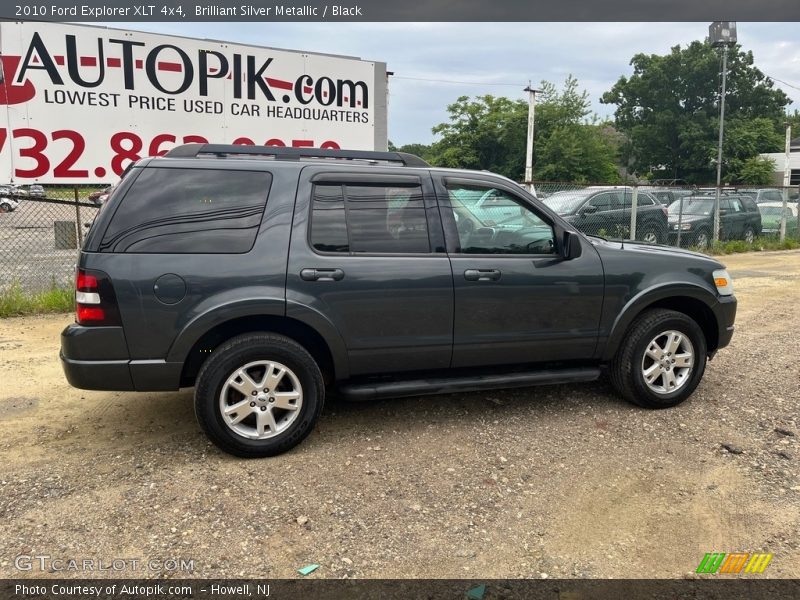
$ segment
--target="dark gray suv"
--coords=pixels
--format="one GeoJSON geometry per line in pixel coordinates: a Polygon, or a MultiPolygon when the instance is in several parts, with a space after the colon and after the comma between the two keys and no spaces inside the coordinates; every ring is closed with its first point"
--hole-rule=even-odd
{"type": "Polygon", "coordinates": [[[83,389],[152,391],[194,386],[196,415],[204,431],[221,449],[245,457],[274,455],[293,447],[310,433],[321,412],[327,389],[355,400],[593,380],[606,371],[621,396],[642,406],[663,409],[685,400],[699,384],[708,359],[732,339],[736,306],[730,277],[719,262],[703,255],[649,244],[615,243],[584,235],[509,179],[484,172],[437,169],[408,154],[185,144],[160,157],[140,160],[130,168],[89,230],[78,263],[76,281],[77,321],[62,332],[61,360],[69,383],[83,389]],[[503,211],[502,218],[489,220],[476,199],[488,198],[503,211]]]}

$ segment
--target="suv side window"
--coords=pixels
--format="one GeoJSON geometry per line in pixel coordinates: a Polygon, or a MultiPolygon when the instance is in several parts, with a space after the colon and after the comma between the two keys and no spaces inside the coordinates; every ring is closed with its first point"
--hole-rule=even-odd
{"type": "Polygon", "coordinates": [[[430,245],[422,191],[420,186],[399,187],[386,185],[356,184],[316,184],[314,188],[310,235],[312,247],[320,252],[363,253],[430,253],[430,245]]]}
{"type": "Polygon", "coordinates": [[[98,248],[99,252],[164,253],[245,253],[252,248],[261,222],[272,178],[270,173],[258,171],[145,167],[122,199],[109,224],[98,248]]]}
{"type": "Polygon", "coordinates": [[[551,254],[555,252],[553,228],[526,205],[510,194],[501,189],[488,189],[477,185],[447,184],[450,205],[457,228],[459,243],[458,252],[468,254],[551,254]],[[496,214],[488,214],[485,208],[470,200],[480,196],[492,192],[496,205],[513,209],[495,222],[496,214]]]}
{"type": "Polygon", "coordinates": [[[758,207],[752,198],[748,196],[743,196],[739,199],[741,199],[745,211],[750,212],[758,212],[758,207]]]}
{"type": "Polygon", "coordinates": [[[619,195],[615,192],[607,192],[596,195],[588,204],[597,208],[597,212],[600,212],[612,210],[620,208],[619,195]]]}
{"type": "Polygon", "coordinates": [[[742,212],[742,207],[741,202],[739,198],[734,197],[729,200],[731,208],[733,212],[742,212]]]}
{"type": "MultiPolygon", "coordinates": [[[[637,194],[637,207],[654,205],[656,202],[649,192],[639,191],[637,194]]],[[[626,191],[624,195],[624,207],[627,209],[632,208],[633,194],[631,191],[626,191]]]]}

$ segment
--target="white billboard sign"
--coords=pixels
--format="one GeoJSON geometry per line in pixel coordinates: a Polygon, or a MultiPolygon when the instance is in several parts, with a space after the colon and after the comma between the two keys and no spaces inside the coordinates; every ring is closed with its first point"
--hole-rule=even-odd
{"type": "Polygon", "coordinates": [[[113,182],[132,159],[162,154],[177,144],[195,142],[385,150],[386,112],[385,65],[358,59],[119,30],[53,23],[0,23],[0,52],[2,56],[2,80],[0,90],[0,182],[83,183],[113,182]]]}

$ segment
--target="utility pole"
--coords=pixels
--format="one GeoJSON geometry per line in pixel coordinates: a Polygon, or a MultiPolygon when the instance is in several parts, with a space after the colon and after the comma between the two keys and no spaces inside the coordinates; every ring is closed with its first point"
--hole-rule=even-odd
{"type": "Polygon", "coordinates": [[[723,46],[722,75],[720,102],[720,114],[716,179],[716,190],[714,210],[714,221],[713,242],[719,241],[720,218],[721,175],[723,150],[725,108],[727,68],[727,62],[729,46],[735,44],[737,39],[735,22],[713,22],[709,28],[709,39],[714,47],[723,46]]]}
{"type": "Polygon", "coordinates": [[[785,239],[787,220],[787,206],[791,173],[790,164],[791,138],[791,125],[788,121],[786,124],[785,145],[785,157],[783,183],[783,197],[782,214],[780,222],[780,240],[782,243],[785,239]]]}
{"type": "Polygon", "coordinates": [[[529,92],[529,108],[527,134],[526,147],[525,182],[527,188],[529,192],[534,193],[533,178],[532,167],[533,169],[533,153],[534,131],[535,107],[535,94],[541,92],[541,90],[533,89],[529,81],[528,86],[522,91],[529,92]]]}

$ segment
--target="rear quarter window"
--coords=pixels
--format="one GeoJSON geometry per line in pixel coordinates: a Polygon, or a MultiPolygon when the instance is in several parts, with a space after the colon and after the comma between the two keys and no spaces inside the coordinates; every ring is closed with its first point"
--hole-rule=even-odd
{"type": "Polygon", "coordinates": [[[245,253],[253,246],[266,204],[272,177],[266,172],[208,169],[145,168],[127,192],[115,212],[98,248],[102,252],[161,253],[245,253]]]}
{"type": "Polygon", "coordinates": [[[758,208],[756,204],[753,199],[747,196],[742,196],[740,198],[744,207],[745,211],[750,212],[758,212],[758,208]]]}

